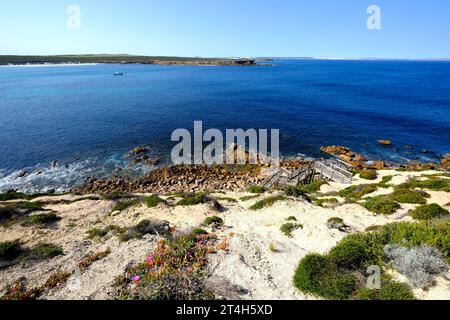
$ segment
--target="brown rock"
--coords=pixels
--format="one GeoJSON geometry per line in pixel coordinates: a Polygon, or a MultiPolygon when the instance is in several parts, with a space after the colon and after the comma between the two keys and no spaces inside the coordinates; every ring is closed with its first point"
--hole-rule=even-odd
{"type": "Polygon", "coordinates": [[[364,157],[364,156],[360,154],[356,154],[354,158],[355,161],[358,162],[364,162],[368,160],[364,157]]]}
{"type": "Polygon", "coordinates": [[[382,145],[392,145],[392,141],[390,140],[378,140],[378,143],[382,145]]]}
{"type": "Polygon", "coordinates": [[[144,145],[137,147],[131,150],[128,154],[129,157],[132,157],[141,154],[147,153],[149,151],[149,147],[144,145]]]}
{"type": "Polygon", "coordinates": [[[448,154],[443,157],[442,158],[440,164],[441,162],[441,164],[444,168],[446,170],[450,171],[450,154],[448,154]]]}

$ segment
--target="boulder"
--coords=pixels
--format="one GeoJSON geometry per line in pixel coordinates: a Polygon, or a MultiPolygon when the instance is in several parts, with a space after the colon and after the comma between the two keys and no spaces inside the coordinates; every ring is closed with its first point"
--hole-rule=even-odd
{"type": "Polygon", "coordinates": [[[378,143],[382,145],[392,145],[392,141],[390,140],[378,140],[378,143]]]}
{"type": "Polygon", "coordinates": [[[446,170],[450,171],[450,154],[448,154],[443,157],[442,158],[440,162],[443,168],[446,170]]]}
{"type": "Polygon", "coordinates": [[[129,152],[128,155],[130,157],[132,157],[140,154],[144,154],[148,152],[150,147],[143,145],[142,146],[136,147],[129,152]]]}

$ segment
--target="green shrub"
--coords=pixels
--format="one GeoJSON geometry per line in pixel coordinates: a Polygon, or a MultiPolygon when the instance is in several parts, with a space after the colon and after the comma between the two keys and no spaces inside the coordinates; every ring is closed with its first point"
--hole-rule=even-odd
{"type": "Polygon", "coordinates": [[[313,193],[318,192],[323,184],[326,184],[326,181],[322,180],[318,180],[320,181],[311,182],[313,183],[303,185],[299,184],[297,187],[298,190],[308,193],[313,193]]]}
{"type": "Polygon", "coordinates": [[[415,189],[415,188],[432,190],[437,191],[450,191],[450,179],[445,179],[431,178],[427,180],[420,180],[414,179],[394,187],[396,189],[415,189]]]}
{"type": "Polygon", "coordinates": [[[233,198],[229,197],[217,197],[219,198],[215,198],[220,201],[225,201],[235,203],[237,202],[237,200],[233,198]]]}
{"type": "Polygon", "coordinates": [[[290,187],[286,187],[284,190],[286,196],[298,197],[302,197],[306,199],[309,199],[309,197],[306,192],[297,188],[293,186],[288,186],[290,187]]]}
{"type": "Polygon", "coordinates": [[[149,220],[143,220],[136,225],[130,228],[126,229],[119,228],[117,233],[120,241],[124,242],[128,241],[132,239],[141,239],[144,235],[149,234],[162,236],[166,236],[170,234],[170,228],[169,223],[165,221],[149,220]]]}
{"type": "Polygon", "coordinates": [[[339,191],[339,195],[347,199],[359,199],[366,195],[376,191],[377,189],[377,185],[375,184],[363,184],[361,185],[355,185],[348,187],[343,190],[339,191]]]}
{"type": "Polygon", "coordinates": [[[218,224],[218,225],[222,226],[224,223],[223,219],[217,216],[211,216],[206,218],[203,223],[206,226],[208,226],[214,223],[218,224]]]}
{"type": "Polygon", "coordinates": [[[334,198],[316,198],[315,200],[314,198],[314,203],[318,206],[323,207],[324,204],[335,204],[339,203],[338,199],[334,198]]]}
{"type": "Polygon", "coordinates": [[[342,218],[338,217],[332,217],[328,219],[327,222],[328,223],[334,223],[332,222],[340,224],[344,223],[344,220],[342,218]]]}
{"type": "Polygon", "coordinates": [[[294,275],[294,285],[303,292],[313,294],[326,299],[346,299],[351,298],[365,300],[407,300],[414,299],[411,289],[404,284],[395,281],[387,275],[382,274],[382,285],[380,290],[373,290],[363,287],[367,266],[374,265],[385,267],[388,260],[385,251],[386,245],[399,245],[403,247],[417,247],[426,244],[439,250],[448,259],[450,255],[450,219],[443,218],[417,223],[399,222],[377,227],[374,231],[350,235],[342,240],[326,255],[310,254],[302,259],[294,275]],[[342,290],[335,291],[335,283],[340,283],[342,290]],[[345,278],[336,280],[340,276],[345,278]]]}
{"type": "Polygon", "coordinates": [[[284,220],[291,221],[297,221],[297,218],[294,216],[290,216],[288,217],[284,220]]]}
{"type": "Polygon", "coordinates": [[[364,207],[370,211],[378,214],[382,214],[389,215],[394,213],[399,209],[402,207],[396,202],[386,197],[382,196],[376,196],[378,197],[373,197],[366,200],[364,207]]]}
{"type": "Polygon", "coordinates": [[[14,240],[16,241],[2,242],[0,244],[0,261],[3,260],[9,261],[14,259],[18,257],[21,254],[22,250],[21,245],[19,240],[14,240]]]}
{"type": "Polygon", "coordinates": [[[383,245],[378,245],[371,234],[361,233],[357,234],[349,235],[338,243],[329,253],[329,257],[337,266],[349,270],[365,268],[366,267],[373,264],[377,264],[383,257],[383,245]]]}
{"type": "Polygon", "coordinates": [[[205,235],[209,233],[203,229],[199,228],[197,228],[193,230],[192,233],[192,234],[197,236],[201,235],[205,235]]]}
{"type": "Polygon", "coordinates": [[[351,294],[354,290],[357,281],[354,275],[337,270],[333,265],[326,257],[316,254],[309,254],[301,260],[295,272],[293,282],[294,286],[303,292],[324,298],[337,300],[348,299],[351,294]]]}
{"type": "Polygon", "coordinates": [[[108,231],[108,230],[97,228],[93,228],[86,231],[87,237],[88,239],[101,238],[107,235],[108,231]]]}
{"type": "Polygon", "coordinates": [[[257,202],[251,206],[250,205],[250,210],[258,210],[263,208],[272,206],[275,202],[280,201],[287,200],[287,198],[283,196],[273,196],[266,198],[257,202]]]}
{"type": "Polygon", "coordinates": [[[360,287],[355,293],[353,299],[358,300],[414,300],[415,298],[410,288],[405,284],[392,280],[392,278],[387,276],[383,274],[380,289],[370,289],[366,287],[360,287]]]}
{"type": "Polygon", "coordinates": [[[154,195],[147,197],[144,199],[144,203],[145,203],[147,207],[151,208],[155,207],[163,201],[158,195],[154,195]]]}
{"type": "Polygon", "coordinates": [[[443,208],[438,205],[439,204],[434,204],[423,205],[418,207],[414,210],[411,212],[411,216],[415,219],[420,220],[429,220],[431,219],[449,215],[449,212],[443,208]]]}
{"type": "Polygon", "coordinates": [[[61,220],[61,218],[56,215],[56,213],[51,212],[53,213],[40,214],[36,215],[32,215],[24,218],[21,224],[24,226],[34,225],[38,225],[43,226],[51,224],[61,220]]]}
{"type": "Polygon", "coordinates": [[[375,180],[377,179],[377,175],[376,171],[372,170],[364,170],[359,174],[360,178],[367,180],[375,180]]]}
{"type": "Polygon", "coordinates": [[[113,208],[112,207],[111,212],[120,211],[122,211],[130,207],[138,205],[140,202],[139,200],[135,199],[131,199],[129,200],[121,201],[115,204],[113,208]]]}
{"type": "Polygon", "coordinates": [[[38,245],[31,249],[30,253],[27,256],[28,259],[36,260],[40,260],[49,259],[64,254],[63,250],[60,246],[52,244],[44,243],[38,245]]]}
{"type": "Polygon", "coordinates": [[[179,201],[174,205],[178,206],[188,206],[206,203],[210,201],[210,198],[204,193],[195,193],[197,194],[190,195],[183,199],[179,201]]]}
{"type": "Polygon", "coordinates": [[[260,196],[258,195],[253,195],[249,196],[244,196],[238,199],[241,201],[248,201],[256,198],[260,196]]]}
{"type": "Polygon", "coordinates": [[[303,228],[303,225],[295,223],[289,222],[284,224],[283,224],[280,229],[280,231],[284,234],[289,237],[292,237],[292,232],[300,228],[303,228]]]}
{"type": "Polygon", "coordinates": [[[261,186],[255,185],[256,186],[251,186],[248,190],[248,192],[252,193],[261,194],[265,192],[266,190],[265,188],[261,186]]]}
{"type": "Polygon", "coordinates": [[[379,232],[379,236],[383,241],[384,244],[396,244],[409,247],[417,247],[426,244],[439,249],[446,257],[450,257],[450,237],[447,236],[450,234],[450,220],[437,221],[431,220],[418,223],[401,222],[393,223],[383,226],[382,230],[379,232]]]}
{"type": "Polygon", "coordinates": [[[391,175],[387,175],[389,176],[383,176],[381,182],[377,185],[382,188],[387,188],[389,187],[388,183],[393,179],[393,176],[391,175]]]}
{"type": "Polygon", "coordinates": [[[417,191],[406,189],[396,189],[392,194],[388,195],[389,199],[400,203],[415,204],[425,204],[426,202],[425,196],[429,196],[429,195],[422,191],[417,191]]]}
{"type": "Polygon", "coordinates": [[[25,195],[27,194],[16,192],[10,192],[6,193],[0,194],[0,201],[5,201],[22,199],[27,200],[29,200],[29,196],[25,195]]]}

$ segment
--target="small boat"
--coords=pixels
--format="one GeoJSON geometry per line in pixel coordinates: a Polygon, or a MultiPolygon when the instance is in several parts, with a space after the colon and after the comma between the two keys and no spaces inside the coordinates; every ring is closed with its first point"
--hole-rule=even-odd
{"type": "Polygon", "coordinates": [[[123,72],[114,72],[113,75],[116,76],[123,76],[124,75],[123,72]]]}

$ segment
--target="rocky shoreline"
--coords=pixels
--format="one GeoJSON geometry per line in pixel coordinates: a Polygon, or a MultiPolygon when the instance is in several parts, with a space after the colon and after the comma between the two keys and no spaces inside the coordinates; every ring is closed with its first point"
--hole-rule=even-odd
{"type": "MultiPolygon", "coordinates": [[[[270,172],[271,164],[248,164],[248,152],[235,151],[237,155],[235,159],[240,158],[245,159],[246,164],[237,165],[177,165],[160,167],[140,177],[133,178],[117,175],[111,178],[104,179],[90,178],[81,186],[70,191],[77,194],[141,193],[167,193],[224,190],[242,191],[253,185],[260,185],[270,172]]],[[[380,160],[369,161],[364,155],[357,153],[346,146],[332,146],[320,147],[323,153],[335,156],[347,163],[356,171],[371,169],[375,170],[392,169],[410,171],[435,170],[450,170],[450,154],[443,157],[440,164],[431,162],[427,163],[413,162],[409,165],[392,163],[380,160]]],[[[127,156],[132,164],[143,163],[157,164],[161,160],[158,158],[151,158],[147,156],[150,147],[140,146],[131,150],[127,156]]],[[[300,159],[283,159],[280,164],[283,169],[295,170],[309,164],[312,160],[300,159]]]]}

